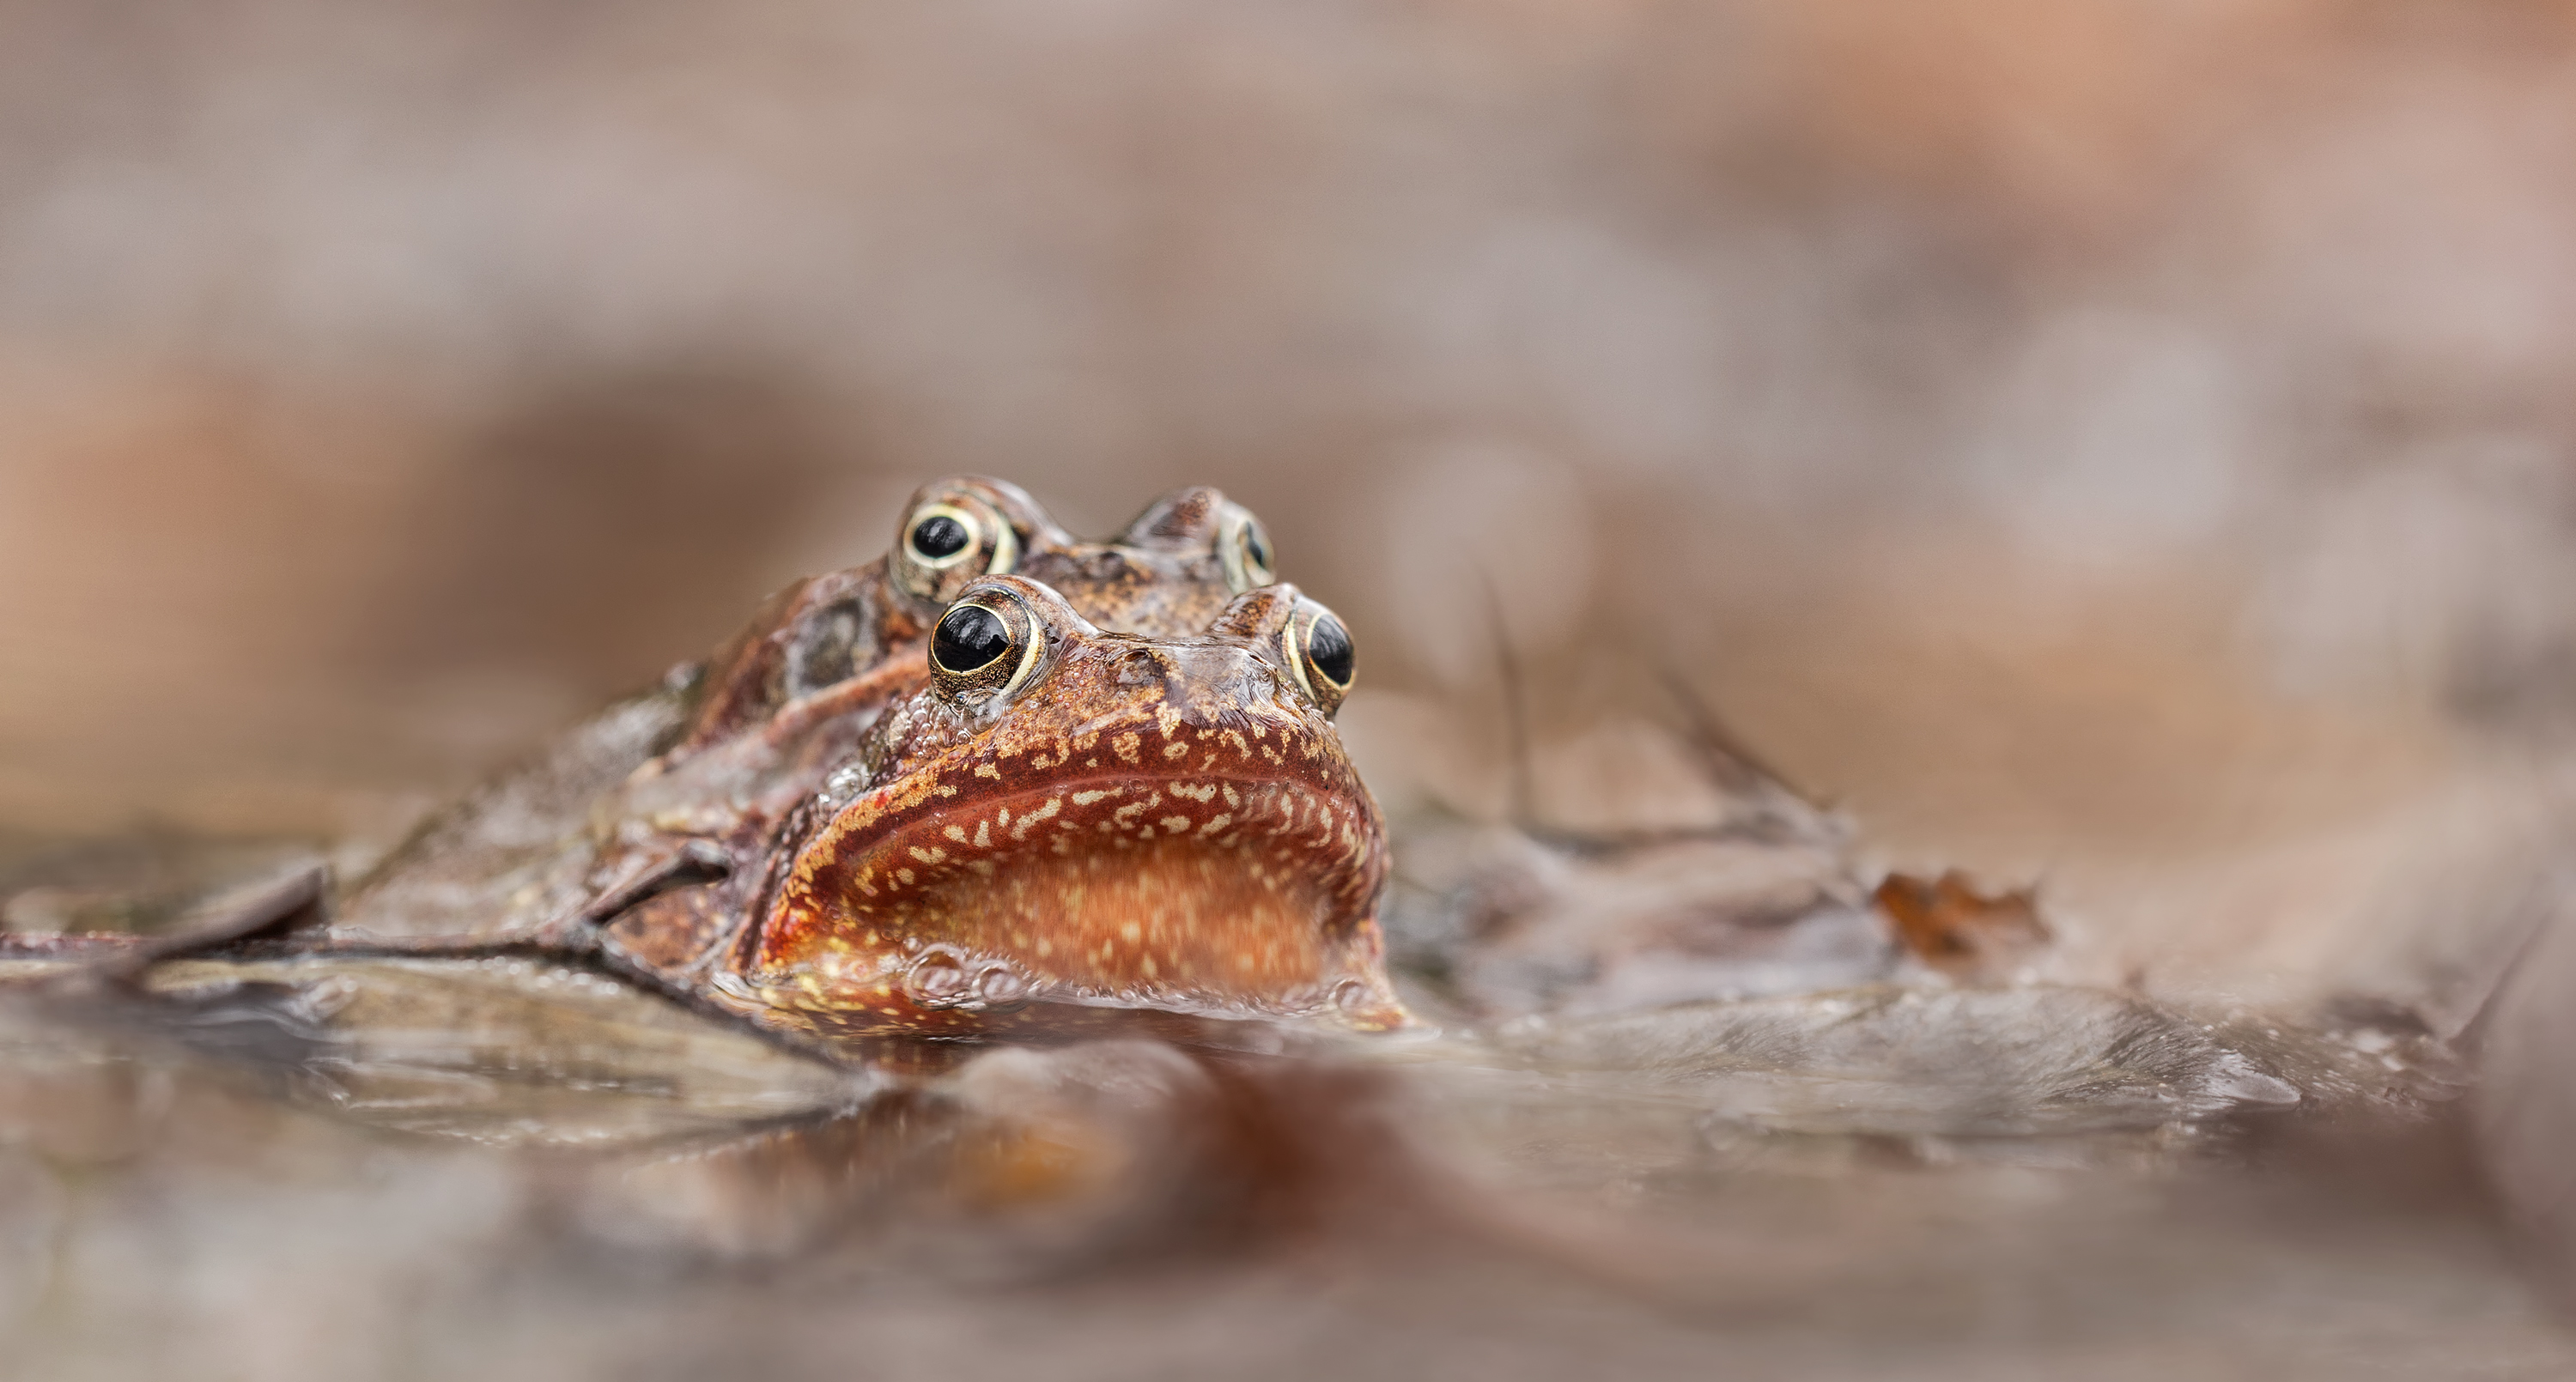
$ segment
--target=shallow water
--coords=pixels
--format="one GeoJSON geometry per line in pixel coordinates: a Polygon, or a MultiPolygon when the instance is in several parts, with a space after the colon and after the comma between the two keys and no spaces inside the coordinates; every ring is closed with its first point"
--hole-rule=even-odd
{"type": "Polygon", "coordinates": [[[1712,1004],[1608,1020],[1369,1042],[1252,1030],[1189,1050],[1142,1040],[945,1053],[855,1074],[778,1052],[591,977],[515,959],[454,965],[365,960],[165,966],[151,998],[15,984],[0,1067],[0,1357],[17,1377],[461,1377],[940,1376],[1552,1377],[1610,1368],[1625,1376],[1930,1377],[2557,1377],[2576,1367],[2576,1340],[2535,1301],[2469,1171],[2439,1059],[2376,1030],[2321,1036],[2183,1017],[2123,995],[2069,989],[1905,990],[1712,1004]],[[1989,1053],[1943,1080],[1943,1054],[1989,1053]]]}
{"type": "Polygon", "coordinates": [[[586,7],[32,2],[0,17],[0,438],[0,932],[166,925],[174,900],[318,847],[349,877],[425,806],[729,633],[778,581],[876,557],[921,480],[990,469],[1102,532],[1167,484],[1212,482],[1264,514],[1289,575],[1351,620],[1367,680],[1339,721],[1388,808],[1616,829],[1708,823],[1639,800],[1692,782],[1655,670],[1687,680],[1793,780],[1850,808],[1873,857],[1716,880],[1704,865],[1605,877],[1590,856],[1405,846],[1399,899],[1483,890],[1430,923],[1511,924],[1415,995],[1441,1043],[913,1054],[881,1079],[811,1066],[533,967],[196,980],[186,1001],[0,1002],[0,1371],[27,1377],[1378,1376],[2565,1377],[2572,1344],[2509,1260],[2504,1219],[2576,1240],[2570,737],[2576,675],[2575,313],[2576,11],[2456,0],[2264,0],[2239,6],[1895,5],[1860,0],[1338,7],[852,3],[586,7]],[[1852,883],[1885,863],[2042,885],[2063,987],[1797,996],[1894,978],[1852,883]],[[2476,1118],[2430,1040],[2481,1016],[2518,938],[2555,923],[2494,1010],[2476,1118]],[[1574,1029],[1505,1019],[1670,1004],[1759,969],[1751,1004],[1574,1029]],[[224,835],[203,873],[117,834],[224,835]],[[1786,898],[1815,926],[1664,925],[1773,916],[1786,898]]]}

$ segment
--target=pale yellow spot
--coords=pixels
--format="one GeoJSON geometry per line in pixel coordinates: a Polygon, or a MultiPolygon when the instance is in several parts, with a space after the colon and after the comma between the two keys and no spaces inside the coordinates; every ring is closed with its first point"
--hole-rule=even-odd
{"type": "MultiPolygon", "coordinates": [[[[968,837],[961,825],[951,824],[944,828],[943,833],[948,839],[961,844],[966,842],[968,837]]],[[[920,852],[916,850],[916,855],[920,852]]]]}
{"type": "Polygon", "coordinates": [[[1087,806],[1113,794],[1119,789],[1103,789],[1077,792],[1071,795],[1071,800],[1077,806],[1087,806]]]}
{"type": "Polygon", "coordinates": [[[974,770],[975,776],[999,780],[1000,774],[995,766],[989,763],[978,765],[974,770]]]}
{"type": "Polygon", "coordinates": [[[1175,815],[1161,818],[1160,824],[1168,832],[1177,833],[1187,830],[1190,824],[1190,817],[1179,815],[1175,815]]]}
{"type": "MultiPolygon", "coordinates": [[[[1062,806],[1062,798],[1051,798],[1040,807],[1024,816],[1012,829],[1012,835],[1015,840],[1025,840],[1029,829],[1058,814],[1062,806]]],[[[1008,814],[1005,809],[1004,816],[1008,814]]]]}
{"type": "Polygon", "coordinates": [[[909,852],[913,858],[922,863],[935,865],[945,862],[948,857],[944,849],[916,847],[911,847],[909,852]]]}

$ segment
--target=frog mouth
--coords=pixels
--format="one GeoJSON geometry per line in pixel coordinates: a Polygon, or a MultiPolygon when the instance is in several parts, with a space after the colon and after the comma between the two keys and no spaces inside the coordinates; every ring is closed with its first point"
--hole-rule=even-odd
{"type": "Polygon", "coordinates": [[[1386,874],[1381,823],[1365,793],[1299,777],[1123,775],[1056,780],[978,796],[973,809],[925,811],[849,850],[801,864],[740,975],[769,1003],[814,1013],[842,1030],[967,1031],[1003,1026],[1044,1007],[1148,1009],[1219,1016],[1320,1016],[1369,1030],[1407,1021],[1384,978],[1374,909],[1386,874]]]}

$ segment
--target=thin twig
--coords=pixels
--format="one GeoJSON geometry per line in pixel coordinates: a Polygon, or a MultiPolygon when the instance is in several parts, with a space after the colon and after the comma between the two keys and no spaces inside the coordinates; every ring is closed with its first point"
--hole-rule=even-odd
{"type": "Polygon", "coordinates": [[[1695,688],[1669,665],[1657,665],[1658,679],[1686,718],[1690,741],[1718,786],[1741,793],[1769,786],[1813,807],[1817,803],[1747,745],[1720,718],[1695,688]]]}
{"type": "Polygon", "coordinates": [[[1479,575],[1498,669],[1505,716],[1510,775],[1508,782],[1507,813],[1512,824],[1526,831],[1536,831],[1534,787],[1525,688],[1522,672],[1507,626],[1499,596],[1489,575],[1479,575]]]}

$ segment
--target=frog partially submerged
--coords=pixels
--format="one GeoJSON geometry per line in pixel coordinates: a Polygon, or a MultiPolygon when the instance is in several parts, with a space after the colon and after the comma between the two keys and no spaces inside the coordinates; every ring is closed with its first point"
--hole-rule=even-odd
{"type": "Polygon", "coordinates": [[[931,1033],[1010,1025],[1034,1003],[1251,1016],[1329,1014],[1355,1027],[1384,1028],[1405,1020],[1383,973],[1375,910],[1387,875],[1383,824],[1328,721],[1351,683],[1352,645],[1336,618],[1286,584],[1236,596],[1198,637],[1168,639],[1102,632],[1046,584],[1006,575],[972,583],[938,623],[929,652],[932,686],[895,705],[787,832],[758,886],[699,897],[666,894],[620,918],[607,932],[609,951],[660,976],[702,985],[723,1005],[759,1020],[829,1034],[931,1033]],[[748,928],[729,921],[746,901],[756,910],[748,928]]]}
{"type": "Polygon", "coordinates": [[[715,655],[580,728],[544,758],[440,816],[330,908],[234,944],[235,953],[458,955],[513,953],[579,959],[771,1031],[818,1038],[956,1034],[1126,1009],[1224,1016],[1321,1016],[1365,1030],[1406,1021],[1384,975],[1376,910],[1387,872],[1383,823],[1329,722],[1352,678],[1353,648],[1340,620],[1275,577],[1259,521],[1211,488],[1175,490],[1105,543],[1074,540],[1016,486],[967,477],[921,489],[884,560],[793,584],[715,655]]]}
{"type": "Polygon", "coordinates": [[[1170,637],[1197,633],[1232,596],[1272,581],[1270,545],[1258,519],[1211,488],[1178,489],[1155,502],[1115,539],[1097,543],[1074,540],[1019,488],[994,479],[964,477],[924,485],[907,508],[891,552],[874,563],[800,580],[770,598],[744,630],[703,661],[676,668],[661,687],[612,708],[566,735],[537,760],[442,813],[341,899],[330,934],[337,940],[451,946],[461,938],[565,946],[652,891],[753,865],[768,833],[842,763],[885,706],[927,683],[927,629],[971,579],[1013,571],[1050,583],[1085,617],[1110,630],[1170,637]]]}
{"type": "MultiPolygon", "coordinates": [[[[1291,1017],[1369,1032],[1411,1022],[1385,971],[1386,826],[1330,723],[1352,682],[1354,649],[1339,619],[1275,577],[1259,523],[1211,489],[1175,491],[1109,542],[1077,542],[1012,486],[967,478],[922,490],[884,561],[798,582],[712,657],[578,730],[546,759],[448,812],[326,910],[291,890],[237,911],[229,931],[137,945],[0,937],[0,979],[79,970],[74,1018],[116,1017],[295,1068],[344,1109],[414,1129],[583,1145],[739,1130],[767,1118],[841,1119],[904,1079],[972,1103],[977,1055],[964,1043],[899,1041],[996,1033],[1208,1032],[1210,1019],[1291,1017]]],[[[1403,1060],[1475,1071],[1476,1099],[1554,1109],[1571,1085],[1634,1109],[1690,1108],[1753,1134],[2133,1135],[2343,1088],[2385,1103],[2417,1095],[2302,1046],[2270,1053],[2202,1016],[2128,995],[1905,971],[1834,823],[1712,738],[1729,814],[1705,830],[1621,840],[1523,832],[1455,851],[1447,890],[1416,849],[1410,975],[1423,1013],[1463,1029],[1449,1045],[1407,1044],[1403,1060]]],[[[1024,1047],[1020,1094],[1082,1064],[1080,1043],[1055,1067],[1024,1047]]]]}

